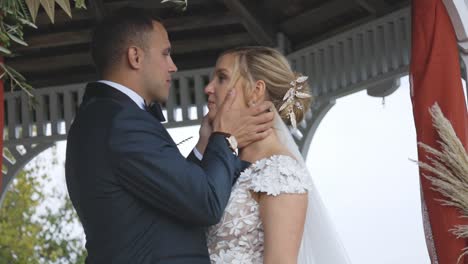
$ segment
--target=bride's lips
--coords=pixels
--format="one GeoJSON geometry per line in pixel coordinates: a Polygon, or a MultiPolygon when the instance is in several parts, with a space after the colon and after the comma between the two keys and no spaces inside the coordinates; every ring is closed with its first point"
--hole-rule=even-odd
{"type": "Polygon", "coordinates": [[[216,105],[213,101],[208,101],[207,105],[208,103],[208,108],[212,108],[217,106],[216,105]]]}

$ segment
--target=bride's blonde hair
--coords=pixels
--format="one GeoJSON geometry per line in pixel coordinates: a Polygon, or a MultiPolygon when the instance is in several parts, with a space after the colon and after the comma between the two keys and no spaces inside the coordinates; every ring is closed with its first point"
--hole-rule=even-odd
{"type": "MultiPolygon", "coordinates": [[[[231,54],[235,56],[235,62],[233,68],[232,83],[240,82],[244,90],[245,98],[246,102],[248,102],[253,87],[256,81],[261,80],[265,81],[268,99],[272,101],[286,125],[291,125],[289,110],[285,108],[279,111],[285,101],[283,99],[292,86],[291,82],[295,81],[301,74],[293,72],[290,65],[285,57],[278,51],[272,48],[257,46],[246,46],[225,51],[222,55],[231,54]]],[[[309,109],[312,97],[303,98],[294,97],[293,110],[298,123],[304,119],[305,112],[309,109]]],[[[307,82],[303,82],[301,90],[302,92],[310,94],[309,87],[307,82]]]]}

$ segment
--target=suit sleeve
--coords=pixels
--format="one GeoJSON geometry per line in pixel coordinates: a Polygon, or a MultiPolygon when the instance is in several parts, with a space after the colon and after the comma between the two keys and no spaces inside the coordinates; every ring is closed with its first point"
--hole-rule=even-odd
{"type": "Polygon", "coordinates": [[[124,111],[117,116],[110,132],[109,147],[117,178],[123,188],[147,203],[151,206],[181,220],[204,226],[216,224],[220,220],[229,199],[232,186],[242,167],[241,161],[230,151],[224,138],[218,135],[214,135],[210,138],[204,157],[199,166],[183,157],[163,126],[159,122],[155,122],[151,116],[139,113],[129,113],[124,111]]]}
{"type": "Polygon", "coordinates": [[[199,166],[201,166],[201,161],[195,154],[193,150],[187,157],[186,159],[189,161],[190,161],[198,165],[199,166]]]}

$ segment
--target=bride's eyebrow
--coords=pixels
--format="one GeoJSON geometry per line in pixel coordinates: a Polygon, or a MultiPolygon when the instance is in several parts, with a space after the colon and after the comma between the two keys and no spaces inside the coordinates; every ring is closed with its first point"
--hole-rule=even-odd
{"type": "Polygon", "coordinates": [[[222,68],[218,69],[217,68],[214,74],[216,75],[221,74],[228,74],[228,71],[226,69],[222,68]]]}
{"type": "Polygon", "coordinates": [[[228,71],[226,69],[222,68],[218,68],[214,70],[211,74],[211,79],[212,79],[216,76],[221,74],[228,75],[228,71]]]}

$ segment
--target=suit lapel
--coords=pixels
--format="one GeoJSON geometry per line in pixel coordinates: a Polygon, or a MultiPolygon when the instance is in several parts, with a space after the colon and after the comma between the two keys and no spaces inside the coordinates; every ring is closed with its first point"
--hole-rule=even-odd
{"type": "MultiPolygon", "coordinates": [[[[126,105],[130,105],[131,107],[135,107],[139,108],[132,99],[125,94],[118,90],[106,84],[98,82],[94,82],[92,83],[88,83],[83,99],[82,104],[84,105],[88,103],[94,99],[92,98],[106,98],[115,100],[126,105]]],[[[166,121],[162,111],[162,109],[159,103],[154,103],[150,105],[152,106],[147,106],[145,110],[153,116],[160,122],[164,122],[166,121]]]]}
{"type": "MultiPolygon", "coordinates": [[[[85,91],[82,102],[82,106],[84,106],[96,99],[106,98],[107,99],[115,100],[126,106],[141,110],[143,112],[147,112],[157,119],[160,123],[165,121],[160,105],[156,103],[149,107],[146,111],[138,107],[134,101],[129,97],[125,94],[114,88],[106,84],[98,82],[88,83],[85,91]]],[[[168,141],[176,145],[171,137],[168,132],[164,128],[164,135],[168,141]]]]}

